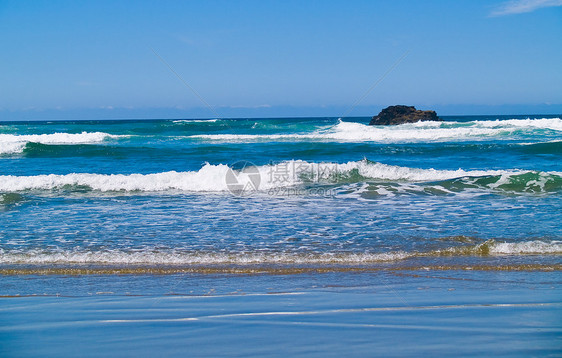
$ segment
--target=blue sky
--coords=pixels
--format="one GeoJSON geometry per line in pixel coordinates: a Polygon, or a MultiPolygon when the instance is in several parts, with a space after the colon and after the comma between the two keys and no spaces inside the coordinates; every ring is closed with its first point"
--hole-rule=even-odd
{"type": "Polygon", "coordinates": [[[360,98],[364,98],[348,115],[355,116],[372,115],[383,107],[394,104],[409,104],[438,110],[438,114],[491,114],[562,113],[562,0],[481,1],[477,0],[438,1],[41,1],[0,1],[0,120],[74,118],[79,119],[102,118],[217,117],[159,58],[152,49],[222,117],[291,116],[341,116],[360,98]],[[366,91],[394,65],[394,69],[366,96],[366,91]]]}

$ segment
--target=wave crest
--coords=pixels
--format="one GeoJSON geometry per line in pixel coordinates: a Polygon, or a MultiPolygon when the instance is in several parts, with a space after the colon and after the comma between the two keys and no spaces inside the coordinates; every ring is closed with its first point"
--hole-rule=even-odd
{"type": "Polygon", "coordinates": [[[0,154],[22,153],[27,143],[56,144],[79,144],[98,143],[102,142],[108,138],[118,138],[124,136],[118,135],[113,135],[101,132],[84,132],[80,133],[63,133],[41,134],[24,135],[4,134],[0,134],[0,154]]]}
{"type": "Polygon", "coordinates": [[[358,142],[370,141],[377,142],[406,142],[439,141],[466,139],[483,139],[493,137],[506,137],[516,132],[523,132],[535,130],[545,130],[562,131],[562,120],[558,118],[543,118],[541,119],[521,119],[486,121],[458,122],[437,122],[431,121],[412,123],[393,126],[372,126],[354,122],[347,122],[340,120],[336,125],[326,128],[319,129],[311,133],[275,134],[204,134],[188,136],[190,138],[214,141],[237,142],[284,141],[318,140],[323,141],[358,142]]]}
{"type": "Polygon", "coordinates": [[[193,192],[225,192],[231,189],[229,179],[235,178],[243,185],[251,180],[255,184],[255,175],[259,177],[258,184],[254,187],[258,191],[266,191],[276,188],[284,188],[299,185],[344,185],[352,183],[381,183],[388,186],[385,190],[391,194],[395,187],[426,190],[428,185],[447,192],[461,191],[465,189],[482,189],[518,192],[556,192],[562,189],[562,173],[515,170],[443,170],[402,167],[373,162],[366,160],[344,163],[313,163],[297,160],[249,168],[242,170],[235,170],[224,164],[215,165],[207,164],[197,171],[181,172],[172,171],[152,174],[103,174],[75,173],[63,175],[54,174],[31,176],[0,176],[0,192],[18,192],[32,190],[87,189],[105,192],[117,191],[142,192],[180,191],[193,192]],[[411,187],[421,183],[427,183],[426,187],[411,187]]]}
{"type": "Polygon", "coordinates": [[[298,253],[292,252],[224,252],[169,250],[167,251],[155,251],[148,249],[140,251],[109,250],[101,251],[71,250],[48,251],[33,249],[27,251],[13,250],[0,250],[0,264],[31,264],[35,265],[54,264],[66,265],[71,264],[112,265],[238,265],[273,264],[299,265],[314,264],[372,264],[405,260],[412,258],[425,258],[449,256],[459,257],[482,256],[558,255],[562,255],[562,241],[542,241],[538,240],[519,242],[498,242],[494,240],[489,240],[481,244],[453,247],[445,249],[425,252],[410,252],[402,251],[373,253],[357,252],[298,253]]]}

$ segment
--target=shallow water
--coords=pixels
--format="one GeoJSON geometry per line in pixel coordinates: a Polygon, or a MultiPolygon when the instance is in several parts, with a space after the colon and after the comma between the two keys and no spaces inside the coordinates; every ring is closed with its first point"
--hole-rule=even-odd
{"type": "Polygon", "coordinates": [[[560,276],[558,272],[472,272],[416,270],[415,271],[360,273],[321,273],[290,275],[254,275],[190,274],[155,276],[135,275],[103,276],[39,276],[20,278],[14,284],[21,288],[43,286],[48,296],[3,298],[0,313],[1,350],[4,356],[122,356],[183,355],[208,356],[310,356],[373,355],[392,356],[449,355],[554,356],[560,353],[562,338],[560,276]]]}

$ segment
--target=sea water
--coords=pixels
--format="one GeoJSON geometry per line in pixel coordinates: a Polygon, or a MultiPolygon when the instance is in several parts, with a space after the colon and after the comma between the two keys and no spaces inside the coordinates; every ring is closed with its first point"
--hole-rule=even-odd
{"type": "Polygon", "coordinates": [[[369,118],[317,118],[8,122],[0,123],[0,338],[0,349],[7,355],[73,355],[91,345],[91,354],[156,354],[157,349],[169,354],[228,355],[298,354],[307,355],[353,354],[412,355],[419,353],[458,353],[458,344],[474,333],[464,353],[517,355],[561,353],[562,193],[562,120],[557,116],[527,116],[450,116],[439,122],[422,122],[392,126],[367,126],[369,118]],[[512,337],[521,343],[507,347],[497,342],[512,337]],[[436,342],[435,331],[449,338],[436,342]],[[33,347],[25,343],[34,336],[38,343],[33,347]],[[116,341],[116,331],[128,338],[116,341]],[[256,340],[241,344],[245,335],[256,340]]]}

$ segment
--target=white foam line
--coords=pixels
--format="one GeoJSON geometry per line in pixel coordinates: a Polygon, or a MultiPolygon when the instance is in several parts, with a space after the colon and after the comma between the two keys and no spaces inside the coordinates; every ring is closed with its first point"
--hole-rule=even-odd
{"type": "MultiPolygon", "coordinates": [[[[26,325],[12,325],[0,327],[0,331],[11,331],[43,328],[44,329],[53,328],[64,326],[77,326],[93,324],[116,324],[170,322],[192,322],[208,320],[217,320],[235,318],[260,317],[293,316],[350,313],[373,312],[389,312],[410,311],[433,310],[461,309],[480,308],[512,308],[535,307],[553,307],[562,306],[562,302],[540,302],[536,303],[491,303],[444,305],[388,307],[374,307],[347,309],[336,309],[301,311],[290,311],[252,312],[202,316],[196,317],[164,318],[134,319],[85,320],[81,321],[62,322],[26,325]]],[[[452,329],[465,330],[473,330],[472,328],[466,329],[466,327],[448,327],[409,325],[361,324],[337,323],[302,322],[264,321],[261,323],[272,324],[282,324],[315,325],[315,326],[326,325],[343,327],[347,326],[352,327],[370,327],[393,328],[419,329],[428,330],[448,330],[452,329]]],[[[199,296],[199,298],[205,298],[208,296],[199,296]]],[[[259,321],[252,320],[251,323],[255,323],[259,321]]],[[[561,331],[557,328],[551,331],[561,331]]],[[[479,328],[474,328],[474,330],[482,330],[479,328]]],[[[59,304],[55,302],[49,305],[59,304]]]]}
{"type": "Polygon", "coordinates": [[[306,292],[283,292],[261,293],[250,293],[237,292],[230,294],[214,295],[202,295],[198,296],[190,295],[168,295],[162,298],[167,299],[188,299],[211,298],[224,298],[241,296],[244,297],[252,297],[256,296],[258,297],[263,296],[267,297],[268,296],[274,296],[297,295],[306,295],[306,292]]]}
{"type": "Polygon", "coordinates": [[[191,120],[174,120],[173,123],[213,123],[219,121],[219,119],[200,119],[196,120],[195,119],[191,120]]]}
{"type": "MultiPolygon", "coordinates": [[[[406,252],[402,251],[374,253],[348,253],[339,255],[330,253],[322,254],[300,254],[281,252],[246,254],[235,253],[185,252],[180,251],[158,252],[149,251],[133,252],[116,250],[104,251],[60,251],[46,252],[38,250],[30,250],[26,252],[5,250],[0,247],[0,263],[6,264],[109,264],[132,265],[136,264],[169,265],[234,264],[238,265],[281,264],[365,264],[397,261],[415,257],[433,256],[436,252],[406,252]]],[[[482,245],[487,244],[490,256],[523,255],[558,255],[562,253],[562,241],[554,240],[547,242],[539,240],[515,242],[508,243],[504,242],[491,241],[472,247],[466,247],[467,253],[457,253],[463,256],[477,255],[482,245]]],[[[455,254],[457,249],[444,249],[438,252],[455,254]]]]}
{"type": "MultiPolygon", "coordinates": [[[[235,180],[243,186],[251,183],[252,175],[259,175],[258,191],[266,191],[270,189],[288,187],[306,183],[335,183],[355,171],[364,178],[386,181],[398,181],[421,182],[445,180],[458,178],[503,175],[502,180],[509,180],[509,176],[532,172],[518,169],[504,170],[440,170],[403,167],[370,162],[365,160],[345,163],[310,163],[298,160],[294,160],[274,165],[256,166],[257,174],[246,172],[238,173],[235,180]],[[283,169],[287,172],[283,180],[275,180],[275,172],[283,169]]],[[[62,175],[54,174],[31,176],[16,176],[8,175],[0,176],[0,191],[50,190],[68,186],[85,186],[95,190],[104,191],[146,191],[153,192],[174,190],[200,192],[226,192],[230,186],[226,183],[227,173],[231,173],[231,169],[225,164],[213,165],[206,163],[199,171],[181,172],[172,171],[150,174],[111,174],[75,173],[62,175]]],[[[544,180],[550,179],[545,175],[560,175],[558,172],[543,173],[544,180]]]]}
{"type": "MultiPolygon", "coordinates": [[[[385,307],[342,309],[312,310],[308,311],[281,311],[259,312],[234,313],[228,314],[200,316],[196,317],[168,318],[142,319],[129,319],[101,320],[100,323],[135,323],[158,322],[175,322],[198,321],[209,319],[259,317],[286,316],[316,315],[327,314],[353,313],[370,312],[390,312],[405,311],[436,310],[482,308],[508,308],[531,307],[562,306],[562,302],[550,302],[546,303],[511,303],[469,304],[445,305],[415,306],[399,307],[385,307]]],[[[376,327],[382,326],[389,327],[402,327],[399,325],[366,325],[376,327]]],[[[406,326],[410,328],[416,326],[406,326]]]]}
{"type": "Polygon", "coordinates": [[[214,141],[237,142],[247,142],[279,140],[284,141],[299,140],[316,140],[350,142],[361,142],[365,141],[382,142],[408,142],[443,141],[461,139],[481,139],[503,137],[507,138],[515,131],[521,131],[539,129],[546,129],[558,131],[562,131],[562,120],[558,118],[542,118],[544,119],[506,120],[462,122],[421,122],[391,126],[372,126],[354,122],[344,122],[340,120],[338,124],[327,129],[320,129],[312,133],[274,134],[204,134],[188,136],[190,138],[214,141]]]}
{"type": "Polygon", "coordinates": [[[63,133],[41,134],[24,135],[4,134],[0,134],[0,154],[15,153],[22,152],[27,143],[56,144],[85,144],[102,142],[108,138],[116,138],[129,137],[126,135],[116,135],[100,132],[84,132],[80,133],[63,133]]]}
{"type": "Polygon", "coordinates": [[[541,142],[536,142],[526,143],[528,142],[522,143],[516,143],[517,145],[524,146],[534,145],[541,144],[549,144],[558,143],[562,143],[562,140],[556,139],[554,140],[547,141],[541,142]]]}

